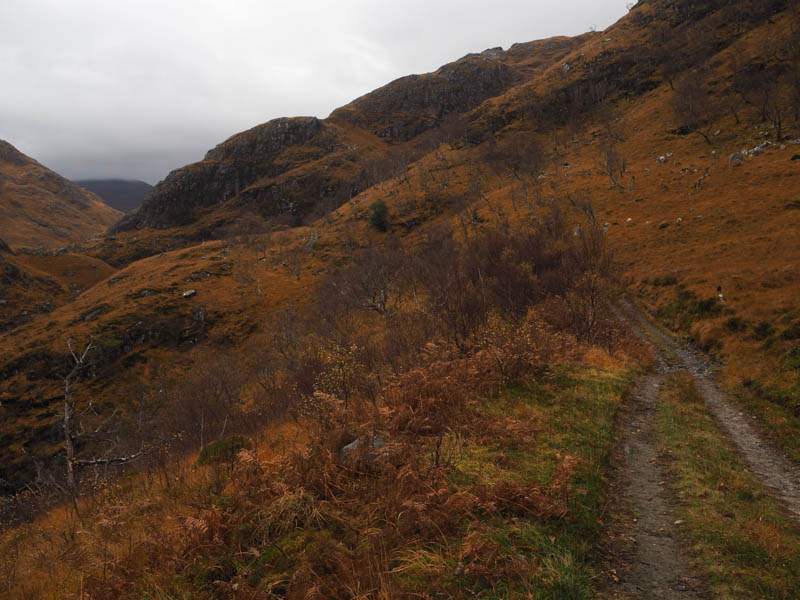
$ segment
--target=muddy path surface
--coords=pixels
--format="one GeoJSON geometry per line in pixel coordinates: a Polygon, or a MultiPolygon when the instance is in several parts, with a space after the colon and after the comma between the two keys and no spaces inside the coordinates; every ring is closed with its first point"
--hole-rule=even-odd
{"type": "Polygon", "coordinates": [[[619,308],[620,316],[629,322],[635,331],[654,344],[657,352],[661,370],[684,370],[692,374],[697,389],[704,400],[709,411],[726,434],[735,444],[754,475],[781,500],[794,518],[800,520],[800,468],[776,450],[755,426],[752,417],[730,402],[716,384],[712,366],[700,356],[683,347],[672,338],[650,323],[647,318],[627,301],[622,301],[619,308]]]}
{"type": "Polygon", "coordinates": [[[617,467],[611,493],[616,508],[611,528],[610,569],[615,584],[609,586],[606,597],[617,599],[639,598],[644,599],[686,600],[711,597],[704,591],[703,584],[688,564],[681,539],[681,523],[671,509],[672,502],[666,485],[666,471],[663,458],[659,456],[655,419],[661,388],[670,367],[660,358],[657,369],[640,380],[621,417],[622,433],[614,458],[617,467]]]}

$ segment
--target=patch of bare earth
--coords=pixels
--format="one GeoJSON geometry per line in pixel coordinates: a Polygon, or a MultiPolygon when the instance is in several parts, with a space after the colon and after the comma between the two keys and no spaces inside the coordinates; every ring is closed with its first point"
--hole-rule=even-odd
{"type": "Polygon", "coordinates": [[[659,453],[655,428],[655,415],[661,387],[668,367],[662,360],[657,371],[642,378],[628,402],[621,419],[622,434],[615,455],[617,468],[612,487],[612,496],[615,506],[609,546],[609,572],[614,583],[609,585],[607,593],[608,598],[689,599],[709,597],[703,591],[703,585],[689,565],[682,547],[680,536],[681,523],[673,513],[669,493],[666,487],[663,460],[659,453]]]}

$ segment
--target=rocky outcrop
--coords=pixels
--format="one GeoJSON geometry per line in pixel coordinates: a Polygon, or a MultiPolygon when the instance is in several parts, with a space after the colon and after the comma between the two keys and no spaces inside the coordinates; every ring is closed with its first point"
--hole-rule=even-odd
{"type": "Polygon", "coordinates": [[[4,162],[10,165],[17,166],[22,166],[36,162],[20,152],[13,146],[9,143],[3,140],[0,140],[0,162],[4,162]]]}
{"type": "Polygon", "coordinates": [[[247,188],[264,179],[275,178],[298,165],[316,160],[333,151],[337,144],[337,134],[315,117],[277,119],[235,135],[208,152],[203,161],[185,166],[172,172],[148,194],[138,211],[126,216],[111,229],[116,232],[145,228],[163,229],[192,223],[197,217],[198,209],[220,204],[236,197],[247,188]]]}
{"type": "Polygon", "coordinates": [[[382,138],[405,141],[437,126],[446,114],[471,110],[486,99],[501,93],[520,78],[514,69],[503,62],[505,52],[496,48],[480,54],[469,55],[432,73],[399,79],[337,110],[325,122],[313,117],[279,118],[235,135],[206,153],[204,160],[173,171],[151,191],[137,211],[126,216],[111,229],[112,233],[145,228],[164,229],[193,223],[204,209],[233,200],[237,206],[246,206],[268,217],[289,213],[299,218],[312,211],[321,199],[343,197],[343,190],[354,190],[361,173],[358,167],[348,169],[345,174],[328,172],[327,165],[308,166],[332,153],[357,146],[340,131],[354,125],[382,138]]]}
{"type": "Polygon", "coordinates": [[[310,143],[323,150],[329,150],[332,141],[329,136],[324,136],[324,124],[316,117],[298,117],[296,118],[279,118],[237,134],[217,146],[205,154],[204,161],[215,161],[273,162],[282,151],[290,147],[299,146],[310,143]]]}
{"type": "Polygon", "coordinates": [[[369,130],[377,136],[406,141],[436,126],[446,114],[471,110],[487,99],[503,92],[520,78],[514,69],[498,59],[504,55],[500,49],[493,49],[477,55],[471,55],[444,66],[432,73],[404,77],[374,91],[333,112],[329,118],[334,121],[341,120],[369,130]]]}

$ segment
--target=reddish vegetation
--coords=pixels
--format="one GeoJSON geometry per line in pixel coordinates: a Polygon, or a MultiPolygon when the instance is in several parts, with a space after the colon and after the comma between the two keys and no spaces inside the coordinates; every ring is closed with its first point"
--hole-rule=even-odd
{"type": "MultiPolygon", "coordinates": [[[[781,2],[639,2],[624,19],[604,32],[533,42],[466,57],[429,75],[400,79],[338,110],[327,119],[280,119],[236,135],[158,185],[140,211],[116,225],[116,233],[71,248],[71,254],[0,254],[0,267],[30,274],[2,284],[15,314],[45,288],[52,306],[11,323],[0,339],[5,478],[17,486],[37,471],[22,449],[44,459],[60,453],[57,409],[68,361],[66,340],[97,340],[96,367],[79,391],[106,411],[118,404],[128,419],[156,407],[167,409],[148,468],[167,474],[166,463],[237,431],[251,437],[276,415],[312,420],[325,434],[299,458],[280,458],[286,482],[263,477],[279,468],[242,453],[230,466],[243,508],[230,523],[209,507],[186,526],[194,542],[171,558],[185,566],[251,518],[250,506],[309,493],[341,522],[368,522],[373,500],[386,496],[385,517],[396,522],[401,539],[426,516],[445,531],[453,518],[488,506],[555,518],[563,508],[558,484],[548,490],[525,484],[471,490],[469,497],[443,491],[440,479],[419,480],[412,436],[434,436],[451,426],[517,443],[537,424],[535,414],[482,422],[469,410],[477,392],[489,392],[581,353],[606,352],[618,358],[636,353],[604,312],[611,282],[629,290],[672,327],[723,361],[723,380],[754,408],[778,442],[799,457],[800,273],[797,131],[800,48],[797,11],[781,2]],[[336,466],[336,452],[347,442],[380,429],[400,438],[384,474],[362,480],[336,466]],[[218,380],[233,386],[236,403],[213,385],[218,380]],[[760,150],[728,161],[731,154],[765,143],[760,150]],[[391,496],[393,477],[409,483],[391,496]],[[356,493],[371,501],[348,505],[356,493]]],[[[320,554],[331,553],[325,569],[350,571],[364,557],[320,541],[320,554]]],[[[299,569],[296,589],[314,589],[315,574],[299,569]]],[[[491,546],[477,563],[492,570],[491,546]]]]}

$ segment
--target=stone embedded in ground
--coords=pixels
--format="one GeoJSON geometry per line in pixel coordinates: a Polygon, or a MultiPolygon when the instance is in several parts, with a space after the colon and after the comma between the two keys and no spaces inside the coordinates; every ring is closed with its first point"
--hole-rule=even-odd
{"type": "Polygon", "coordinates": [[[376,436],[374,437],[360,438],[345,446],[340,451],[340,459],[344,461],[349,460],[355,460],[358,466],[362,467],[370,465],[375,462],[379,455],[376,451],[382,449],[386,444],[386,440],[376,436]]]}

